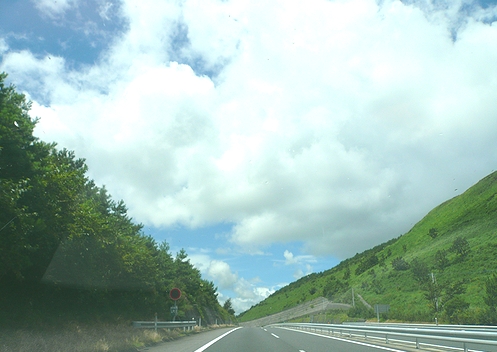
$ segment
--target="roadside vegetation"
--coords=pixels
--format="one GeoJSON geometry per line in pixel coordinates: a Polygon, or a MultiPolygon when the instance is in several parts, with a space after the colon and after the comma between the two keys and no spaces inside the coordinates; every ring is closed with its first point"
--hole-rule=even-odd
{"type": "Polygon", "coordinates": [[[381,318],[401,321],[434,322],[436,318],[439,322],[461,324],[497,324],[497,171],[486,177],[462,194],[439,205],[430,212],[407,233],[341,262],[338,266],[324,272],[311,274],[298,280],[279,290],[238,317],[240,321],[248,321],[281,311],[321,296],[326,297],[335,302],[352,303],[352,289],[356,307],[348,312],[347,319],[370,319],[376,317],[372,307],[376,304],[390,305],[390,312],[381,314],[381,318]],[[362,304],[361,297],[369,306],[362,304]]]}
{"type": "Polygon", "coordinates": [[[42,352],[70,351],[75,352],[106,352],[110,351],[127,352],[134,352],[145,349],[147,347],[174,340],[186,336],[212,329],[225,327],[226,325],[205,327],[197,327],[193,330],[187,331],[176,329],[171,331],[166,329],[158,329],[156,333],[153,329],[135,329],[128,325],[118,324],[95,324],[90,326],[82,324],[71,323],[64,327],[32,329],[0,329],[0,352],[29,352],[33,351],[42,352]]]}
{"type": "Polygon", "coordinates": [[[19,334],[32,334],[41,338],[42,332],[61,330],[62,335],[83,337],[87,331],[104,347],[109,339],[103,331],[126,331],[131,337],[145,334],[145,341],[147,332],[131,332],[127,330],[133,320],[152,320],[157,312],[161,320],[171,320],[170,308],[174,303],[169,297],[170,289],[177,287],[183,292],[178,304],[177,320],[202,320],[204,325],[233,320],[234,311],[223,308],[217,300],[217,289],[213,282],[203,279],[199,271],[190,262],[184,249],[173,255],[167,242],[159,243],[143,232],[143,226],[134,222],[129,216],[124,201],[114,201],[104,187],[97,186],[87,175],[88,168],[83,159],[77,158],[73,152],[40,140],[32,134],[38,120],[29,117],[30,102],[12,86],[5,83],[7,75],[0,72],[0,329],[2,350],[6,350],[5,341],[11,341],[19,334]],[[112,324],[118,328],[101,329],[112,324]]]}

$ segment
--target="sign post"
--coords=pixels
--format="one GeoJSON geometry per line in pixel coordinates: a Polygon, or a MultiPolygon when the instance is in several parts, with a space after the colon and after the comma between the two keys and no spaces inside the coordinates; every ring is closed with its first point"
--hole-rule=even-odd
{"type": "Polygon", "coordinates": [[[170,309],[171,315],[173,315],[173,320],[174,322],[178,312],[177,302],[181,297],[181,291],[177,288],[172,288],[169,295],[172,300],[174,300],[174,307],[173,305],[170,309]]]}
{"type": "Polygon", "coordinates": [[[375,312],[377,313],[377,319],[379,324],[380,320],[379,314],[382,313],[387,313],[389,310],[390,306],[389,305],[385,305],[377,304],[373,307],[375,308],[375,312]]]}

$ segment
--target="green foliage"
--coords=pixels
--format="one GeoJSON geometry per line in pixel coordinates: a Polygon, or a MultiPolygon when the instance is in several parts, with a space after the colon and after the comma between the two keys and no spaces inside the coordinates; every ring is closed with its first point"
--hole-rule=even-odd
{"type": "Polygon", "coordinates": [[[433,239],[437,238],[438,236],[438,230],[435,228],[430,228],[429,232],[428,233],[429,236],[433,239]]]}
{"type": "Polygon", "coordinates": [[[343,276],[343,280],[348,281],[346,280],[350,279],[351,274],[350,269],[351,268],[347,266],[344,271],[343,276]]]}
{"type": "Polygon", "coordinates": [[[73,320],[143,319],[152,317],[155,311],[166,316],[172,303],[168,296],[169,290],[177,286],[183,291],[179,318],[189,319],[200,316],[208,323],[210,318],[229,316],[217,301],[217,289],[213,283],[202,279],[200,273],[189,261],[183,249],[173,259],[166,241],[158,245],[152,237],[142,234],[142,224],[135,224],[128,215],[124,202],[112,200],[105,187],[99,187],[85,175],[88,170],[84,160],[76,158],[72,151],[56,149],[56,145],[42,142],[32,135],[36,121],[28,116],[30,105],[22,94],[16,93],[14,86],[5,86],[6,74],[0,74],[0,209],[0,310],[3,318],[24,323],[35,322],[39,318],[52,317],[56,320],[64,316],[73,320]]]}
{"type": "Polygon", "coordinates": [[[457,237],[454,241],[450,249],[450,251],[454,252],[458,255],[460,259],[464,259],[469,253],[470,251],[470,247],[468,241],[462,237],[457,237]]]}
{"type": "Polygon", "coordinates": [[[414,258],[410,265],[410,268],[413,274],[414,279],[419,283],[422,284],[426,283],[429,279],[429,275],[430,271],[429,267],[422,261],[417,258],[414,258]]]}
{"type": "Polygon", "coordinates": [[[442,293],[442,286],[437,283],[437,282],[433,280],[434,281],[428,281],[424,287],[423,287],[425,291],[424,294],[424,298],[428,301],[429,307],[431,312],[435,313],[439,311],[440,307],[439,304],[442,293]]]}
{"type": "Polygon", "coordinates": [[[447,301],[444,305],[445,312],[447,316],[448,321],[453,324],[461,324],[465,323],[465,321],[463,313],[469,308],[470,304],[465,301],[461,296],[457,296],[447,301]]]}
{"type": "Polygon", "coordinates": [[[405,271],[409,269],[409,267],[410,267],[408,262],[400,256],[398,257],[396,257],[392,262],[392,266],[394,270],[401,271],[405,271]]]}
{"type": "Polygon", "coordinates": [[[438,250],[435,255],[435,262],[434,264],[435,268],[441,271],[444,271],[450,264],[450,263],[447,257],[447,251],[443,250],[438,250]]]}
{"type": "Polygon", "coordinates": [[[234,315],[235,313],[235,312],[232,306],[231,298],[228,298],[225,302],[223,306],[223,307],[229,314],[234,315]]]}
{"type": "Polygon", "coordinates": [[[485,309],[482,315],[482,322],[486,324],[497,325],[497,274],[493,274],[492,276],[486,279],[485,286],[485,292],[484,301],[487,307],[485,309]]]}
{"type": "Polygon", "coordinates": [[[348,311],[347,313],[348,317],[353,318],[363,318],[361,319],[373,318],[375,315],[374,311],[365,306],[361,301],[356,301],[355,306],[348,311]]]}
{"type": "Polygon", "coordinates": [[[494,309],[497,309],[497,274],[493,274],[491,277],[487,278],[486,282],[485,283],[485,292],[484,301],[487,306],[494,309]]]}
{"type": "Polygon", "coordinates": [[[376,255],[374,254],[373,254],[365,258],[360,263],[357,267],[355,271],[355,275],[359,275],[365,272],[369,269],[376,265],[379,261],[376,255]]]}
{"type": "Polygon", "coordinates": [[[326,280],[326,284],[323,289],[323,296],[328,298],[331,299],[335,296],[342,293],[348,289],[348,285],[344,282],[338,279],[334,276],[330,276],[328,280],[326,280]]]}

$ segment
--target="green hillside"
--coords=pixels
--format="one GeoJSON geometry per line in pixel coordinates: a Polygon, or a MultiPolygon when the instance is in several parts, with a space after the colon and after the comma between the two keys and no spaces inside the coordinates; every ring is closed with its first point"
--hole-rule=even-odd
{"type": "Polygon", "coordinates": [[[330,270],[304,277],[283,288],[239,316],[239,321],[246,321],[269,315],[321,296],[326,297],[336,302],[352,303],[352,289],[357,307],[349,311],[348,317],[369,318],[375,314],[360,301],[359,295],[369,304],[390,304],[390,311],[384,318],[408,321],[433,321],[436,315],[440,321],[454,323],[495,323],[495,309],[497,297],[497,211],[497,171],[483,179],[464,193],[447,201],[433,209],[407,233],[346,260],[330,270]]]}

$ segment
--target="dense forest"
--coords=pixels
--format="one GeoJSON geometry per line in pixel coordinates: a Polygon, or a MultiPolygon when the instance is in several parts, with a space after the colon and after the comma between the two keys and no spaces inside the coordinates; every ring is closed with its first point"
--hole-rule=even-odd
{"type": "Polygon", "coordinates": [[[74,152],[65,149],[59,150],[54,143],[45,143],[32,134],[38,120],[30,117],[29,112],[31,105],[24,95],[17,92],[15,86],[6,84],[7,75],[0,72],[0,324],[24,326],[49,322],[55,324],[64,320],[109,321],[150,320],[156,311],[162,320],[169,320],[172,301],[168,294],[173,287],[179,288],[183,294],[178,304],[178,319],[201,318],[206,324],[215,319],[229,319],[230,315],[217,301],[217,289],[213,283],[202,278],[199,271],[190,262],[184,249],[173,256],[167,243],[159,243],[142,232],[142,225],[133,222],[123,201],[114,201],[104,187],[99,187],[87,175],[87,167],[83,159],[76,158],[74,152]]]}

